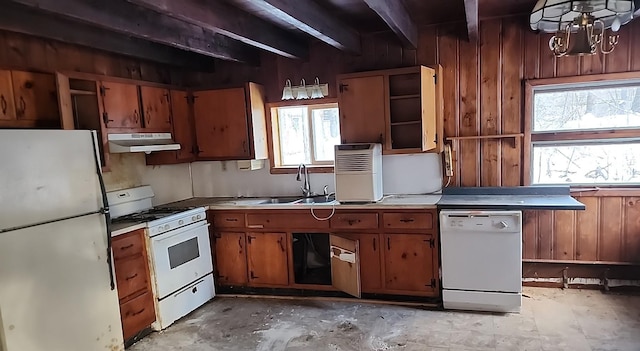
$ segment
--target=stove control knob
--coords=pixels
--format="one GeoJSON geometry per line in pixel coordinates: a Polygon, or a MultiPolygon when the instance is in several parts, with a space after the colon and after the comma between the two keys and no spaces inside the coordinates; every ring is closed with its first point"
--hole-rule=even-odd
{"type": "Polygon", "coordinates": [[[169,230],[170,228],[170,227],[168,224],[164,226],[165,231],[166,230],[169,230]]]}
{"type": "Polygon", "coordinates": [[[184,220],[179,220],[178,223],[179,225],[183,225],[184,224],[184,220]]]}
{"type": "Polygon", "coordinates": [[[196,216],[198,221],[199,220],[201,219],[201,215],[198,215],[196,216]]]}
{"type": "Polygon", "coordinates": [[[192,221],[196,221],[197,220],[196,216],[192,216],[191,220],[192,218],[192,221]]]}
{"type": "Polygon", "coordinates": [[[161,226],[158,227],[158,232],[161,232],[163,229],[163,227],[161,226]]]}

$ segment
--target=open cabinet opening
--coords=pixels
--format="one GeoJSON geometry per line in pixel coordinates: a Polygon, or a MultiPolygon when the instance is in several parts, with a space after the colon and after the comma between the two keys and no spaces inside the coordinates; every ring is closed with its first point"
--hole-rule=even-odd
{"type": "Polygon", "coordinates": [[[293,248],[293,260],[295,279],[295,284],[332,285],[332,278],[330,256],[330,247],[329,234],[325,233],[293,233],[292,250],[293,248]]]}

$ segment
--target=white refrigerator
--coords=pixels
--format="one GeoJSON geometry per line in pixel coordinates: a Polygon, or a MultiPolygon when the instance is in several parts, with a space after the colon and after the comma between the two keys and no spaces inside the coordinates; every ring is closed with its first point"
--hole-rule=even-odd
{"type": "Polygon", "coordinates": [[[117,291],[115,289],[111,257],[108,210],[106,202],[94,132],[62,130],[0,130],[0,351],[65,351],[124,350],[117,291]]]}

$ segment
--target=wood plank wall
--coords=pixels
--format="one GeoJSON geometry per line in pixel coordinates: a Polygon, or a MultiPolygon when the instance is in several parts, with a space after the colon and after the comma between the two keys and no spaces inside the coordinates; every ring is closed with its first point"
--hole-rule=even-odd
{"type": "Polygon", "coordinates": [[[95,74],[123,78],[148,81],[179,86],[193,83],[188,80],[195,74],[179,68],[138,59],[109,53],[102,51],[16,33],[0,31],[0,69],[16,69],[37,71],[51,73],[57,71],[71,71],[95,74]]]}
{"type": "MultiPolygon", "coordinates": [[[[295,86],[303,78],[310,83],[317,75],[322,82],[330,82],[330,95],[335,97],[335,76],[341,73],[440,63],[443,67],[445,136],[468,136],[484,134],[518,133],[523,131],[523,79],[544,78],[640,70],[640,20],[621,28],[619,46],[609,56],[555,58],[548,48],[549,35],[539,35],[528,29],[528,17],[509,17],[482,21],[480,25],[480,39],[476,42],[465,42],[461,24],[421,28],[417,50],[404,50],[390,33],[378,33],[362,37],[362,56],[350,56],[321,44],[312,44],[310,58],[305,61],[290,60],[265,54],[261,57],[262,67],[249,67],[232,63],[220,64],[216,74],[199,76],[192,79],[206,85],[235,84],[248,80],[256,81],[266,86],[267,102],[279,101],[285,80],[290,78],[295,86]]],[[[530,211],[525,213],[524,259],[533,259],[622,262],[640,262],[640,197],[622,196],[587,196],[578,198],[588,206],[585,212],[530,211]]],[[[523,144],[521,139],[514,144],[507,140],[465,140],[454,146],[455,174],[451,186],[516,186],[522,183],[523,144]]]]}

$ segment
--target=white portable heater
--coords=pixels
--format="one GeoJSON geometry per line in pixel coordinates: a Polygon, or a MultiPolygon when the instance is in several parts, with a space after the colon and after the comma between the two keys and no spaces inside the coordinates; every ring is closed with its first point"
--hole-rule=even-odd
{"type": "Polygon", "coordinates": [[[381,200],[383,196],[382,169],[382,148],[381,144],[371,143],[360,143],[356,144],[343,144],[335,146],[335,162],[334,166],[335,170],[336,200],[342,203],[347,202],[375,202],[381,200]]]}

